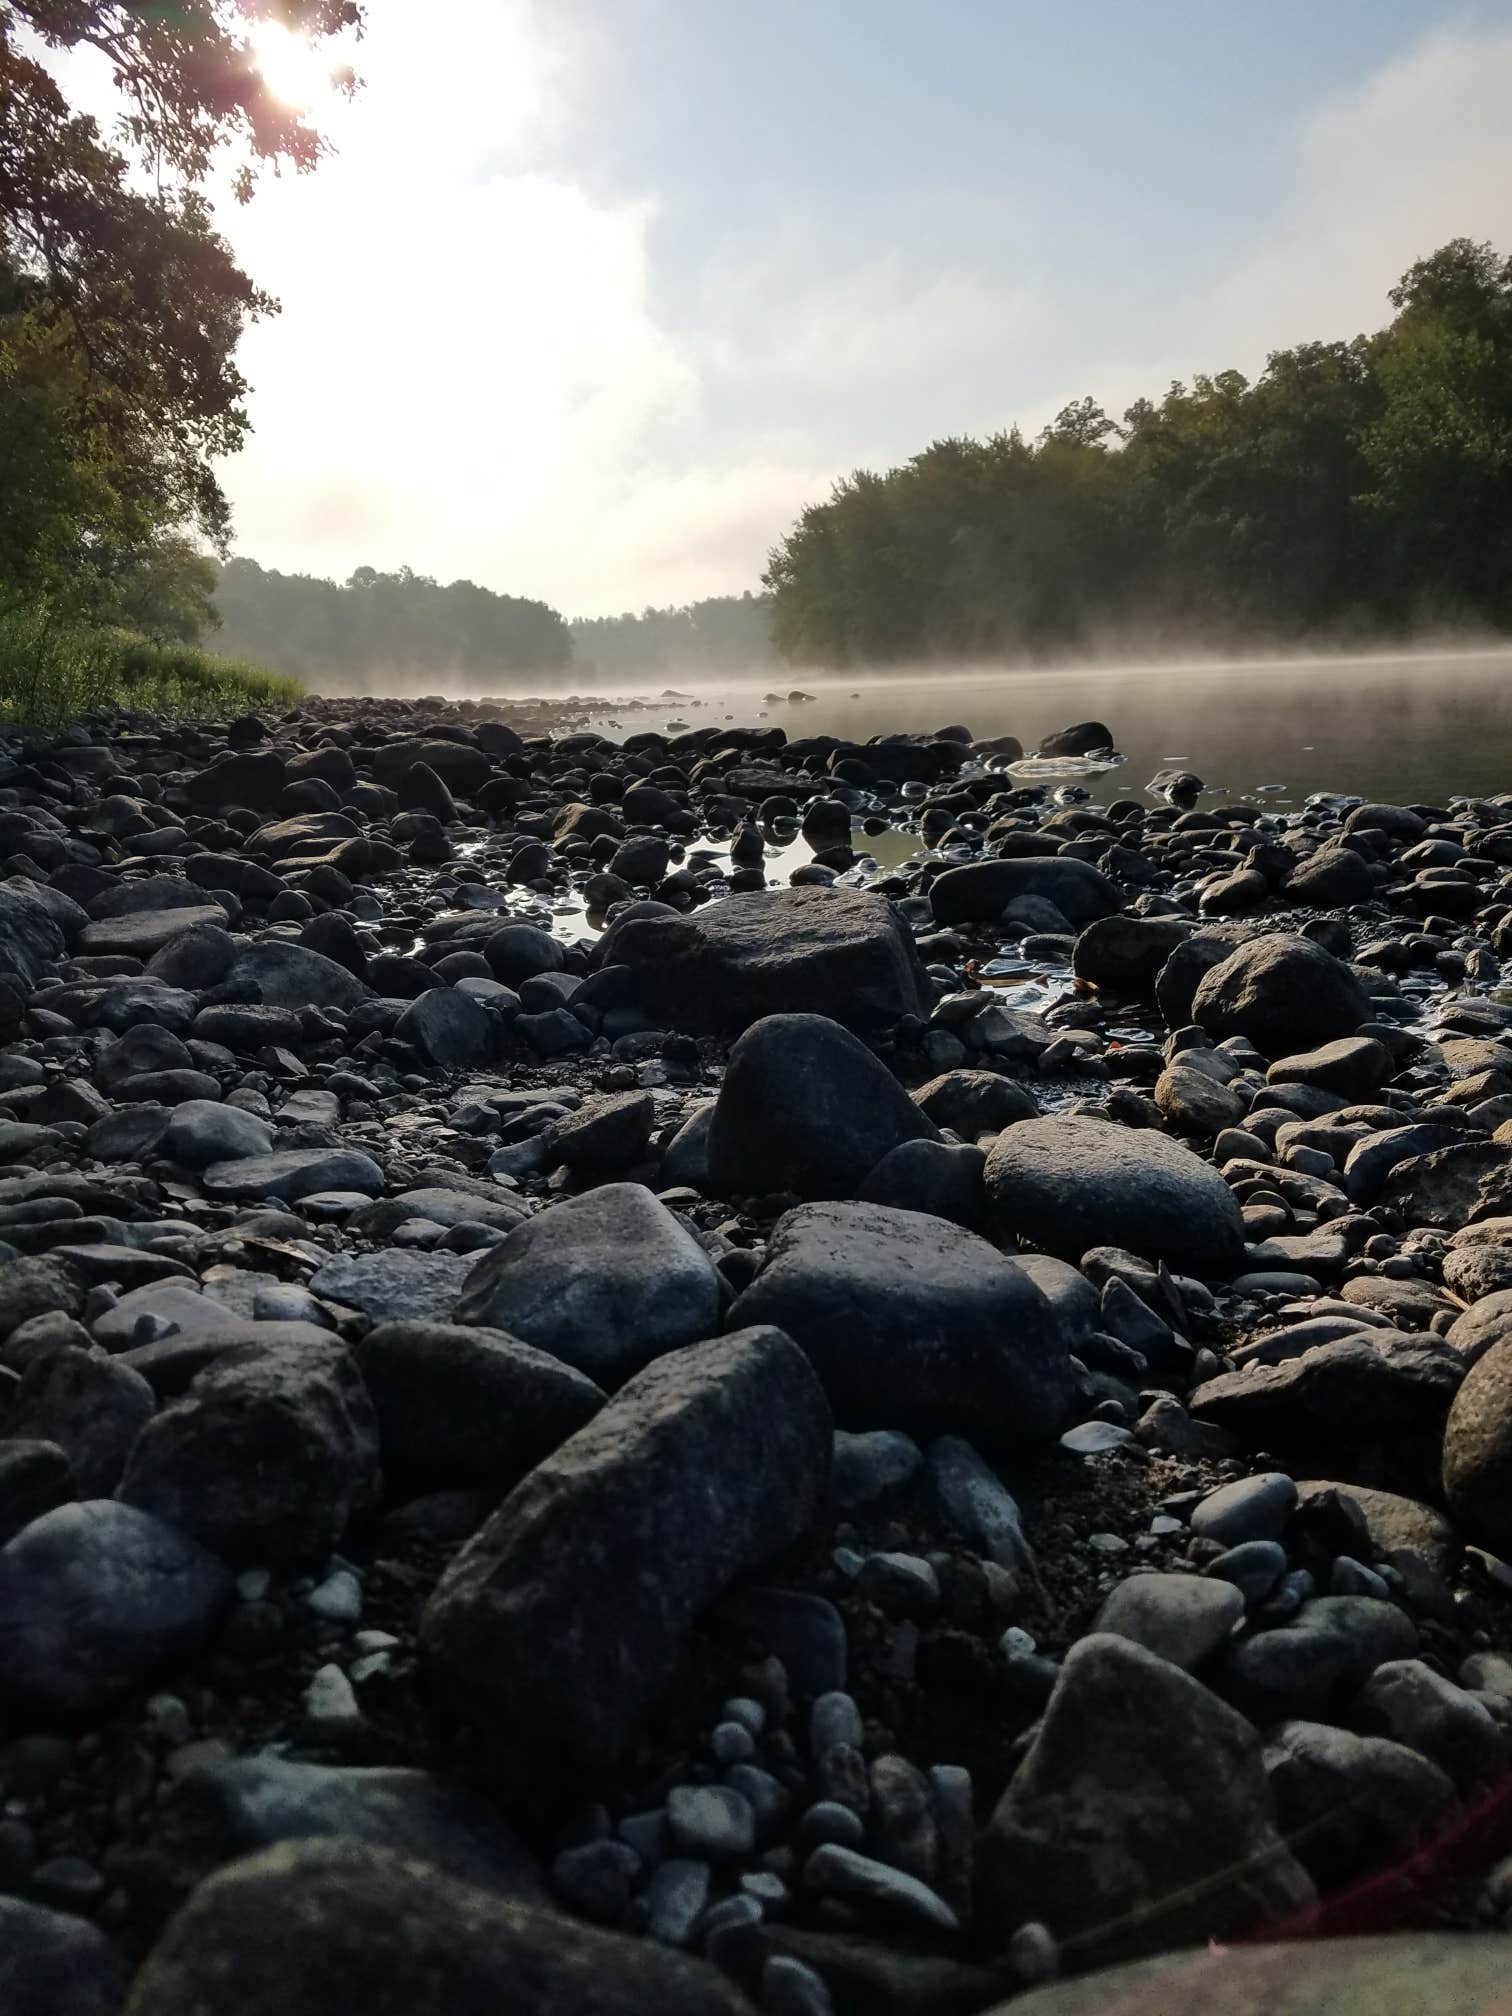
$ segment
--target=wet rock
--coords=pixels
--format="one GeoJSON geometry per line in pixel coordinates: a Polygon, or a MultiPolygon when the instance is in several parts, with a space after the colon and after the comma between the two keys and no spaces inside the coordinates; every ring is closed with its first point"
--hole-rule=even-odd
{"type": "Polygon", "coordinates": [[[519,1783],[614,1763],[678,1668],[692,1620],[742,1574],[750,1573],[804,1531],[825,1487],[833,1431],[822,1393],[801,1353],[776,1330],[751,1329],[656,1360],[570,1440],[535,1468],[448,1569],[423,1614],[422,1643],[438,1682],[459,1713],[476,1722],[505,1779],[519,1783]]]}
{"type": "Polygon", "coordinates": [[[1087,1958],[1221,1938],[1307,1908],[1315,1897],[1311,1881],[1280,1840],[1257,1735],[1250,1724],[1180,1669],[1122,1638],[1093,1633],[1069,1651],[1033,1742],[993,1814],[982,1845],[984,1895],[1003,1934],[1032,1916],[1087,1958]]]}
{"type": "Polygon", "coordinates": [[[26,1704],[76,1716],[96,1711],[162,1665],[197,1651],[231,1594],[231,1576],[224,1564],[182,1531],[137,1508],[106,1499],[58,1506],[22,1529],[0,1552],[0,1690],[26,1704]]]}
{"type": "Polygon", "coordinates": [[[554,1357],[500,1331],[433,1322],[385,1321],[370,1331],[357,1348],[357,1360],[377,1415],[387,1495],[396,1500],[445,1489],[481,1489],[500,1496],[588,1421],[605,1402],[592,1381],[554,1357]]]}
{"type": "Polygon", "coordinates": [[[651,2007],[664,2016],[739,2016],[748,2007],[738,1991],[702,1961],[584,1925],[555,1912],[475,1888],[419,1860],[343,1838],[285,1844],[237,1863],[200,1886],[160,1939],[136,1978],[125,2016],[267,2016],[328,2016],[337,2008],[360,2008],[372,2016],[414,2016],[428,2005],[451,2016],[496,2016],[528,1990],[531,2016],[634,2016],[651,2007]]]}
{"type": "Polygon", "coordinates": [[[849,1428],[959,1427],[1030,1436],[1054,1434],[1062,1424],[1071,1394],[1070,1346],[1032,1280],[985,1241],[945,1221],[877,1205],[855,1202],[806,1205],[785,1215],[772,1230],[766,1265],[729,1314],[730,1326],[773,1323],[793,1336],[819,1374],[838,1420],[849,1428]]]}
{"type": "Polygon", "coordinates": [[[569,1364],[604,1386],[616,1386],[659,1354],[712,1335],[718,1329],[722,1302],[719,1274],[691,1234],[644,1188],[627,1182],[604,1186],[558,1204],[521,1225],[473,1266],[456,1304],[455,1321],[506,1331],[569,1364]]]}
{"type": "Polygon", "coordinates": [[[1131,1130],[1091,1118],[1056,1116],[1009,1127],[989,1151],[984,1178],[994,1221],[1003,1236],[1023,1237],[1070,1261],[1097,1245],[1124,1245],[1149,1260],[1166,1260],[1196,1274],[1223,1275],[1235,1271],[1242,1257],[1243,1227],[1237,1201],[1217,1173],[1185,1147],[1147,1129],[1131,1130]]]}

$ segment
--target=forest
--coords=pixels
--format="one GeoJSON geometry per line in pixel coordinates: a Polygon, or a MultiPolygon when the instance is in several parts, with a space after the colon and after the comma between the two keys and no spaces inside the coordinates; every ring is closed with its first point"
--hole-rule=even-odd
{"type": "Polygon", "coordinates": [[[1396,315],[1384,330],[1348,341],[1313,342],[1273,354],[1254,381],[1230,369],[1137,402],[1116,422],[1090,397],[1071,404],[1032,442],[1014,428],[983,440],[943,439],[884,475],[860,469],[806,511],[769,556],[774,644],[793,664],[876,665],[892,662],[1043,659],[1101,649],[1370,641],[1388,636],[1505,633],[1512,625],[1512,259],[1461,238],[1416,263],[1389,296],[1396,315]]]}

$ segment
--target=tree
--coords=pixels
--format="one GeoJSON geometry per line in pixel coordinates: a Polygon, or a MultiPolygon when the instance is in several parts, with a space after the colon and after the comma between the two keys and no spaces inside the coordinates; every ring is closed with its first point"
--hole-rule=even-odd
{"type": "Polygon", "coordinates": [[[229,513],[211,464],[240,446],[248,425],[235,351],[245,325],[277,307],[240,268],[214,226],[202,185],[223,149],[239,150],[238,195],[248,196],[259,165],[285,161],[307,170],[323,151],[319,133],[268,89],[255,63],[249,33],[259,18],[276,18],[317,38],[361,25],[356,0],[177,0],[172,7],[123,4],[123,0],[0,0],[0,417],[6,422],[0,560],[12,593],[46,591],[95,607],[99,579],[121,568],[123,554],[183,527],[222,547],[229,513]],[[46,63],[50,53],[92,48],[108,60],[126,109],[115,136],[105,139],[93,118],[73,110],[46,63]],[[55,445],[42,455],[40,494],[32,510],[12,494],[31,483],[44,425],[55,445]]]}

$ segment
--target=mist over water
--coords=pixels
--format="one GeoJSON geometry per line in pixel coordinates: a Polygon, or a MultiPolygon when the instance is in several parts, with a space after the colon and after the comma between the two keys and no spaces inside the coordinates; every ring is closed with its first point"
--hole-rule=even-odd
{"type": "Polygon", "coordinates": [[[960,722],[979,738],[1012,733],[1030,750],[1044,735],[1077,720],[1105,721],[1127,763],[1092,784],[1099,800],[1139,794],[1158,770],[1180,764],[1205,780],[1204,804],[1246,798],[1264,786],[1285,786],[1264,801],[1283,808],[1321,790],[1431,805],[1455,794],[1485,796],[1512,789],[1512,649],[1342,658],[1291,658],[952,672],[929,666],[912,673],[770,674],[737,683],[674,681],[681,699],[592,711],[586,725],[612,738],[677,722],[693,727],[723,724],[782,726],[790,737],[822,733],[858,740],[885,733],[926,734],[960,722]],[[765,695],[796,688],[814,697],[810,701],[768,700],[765,695]]]}

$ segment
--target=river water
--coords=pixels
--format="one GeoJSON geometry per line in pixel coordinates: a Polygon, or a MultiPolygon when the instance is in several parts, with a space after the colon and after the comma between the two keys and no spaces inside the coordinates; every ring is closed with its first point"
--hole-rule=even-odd
{"type": "Polygon", "coordinates": [[[1314,791],[1342,792],[1389,801],[1442,805],[1451,794],[1484,796],[1512,789],[1512,650],[1355,658],[1287,659],[959,673],[927,668],[910,675],[824,678],[770,674],[765,682],[681,687],[682,699],[606,708],[585,724],[613,738],[676,721],[693,728],[720,723],[781,725],[791,737],[825,732],[861,741],[888,732],[928,733],[958,723],[980,738],[1013,733],[1031,750],[1043,735],[1077,720],[1104,721],[1127,762],[1103,778],[1090,780],[1094,799],[1140,795],[1160,769],[1178,766],[1194,771],[1210,789],[1199,802],[1216,808],[1224,795],[1242,801],[1266,786],[1265,799],[1277,809],[1300,805],[1314,791]],[[807,702],[767,701],[779,687],[813,694],[807,702]]]}

